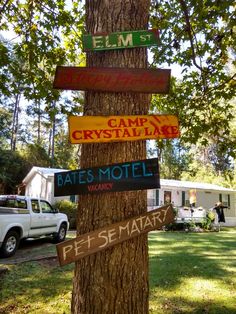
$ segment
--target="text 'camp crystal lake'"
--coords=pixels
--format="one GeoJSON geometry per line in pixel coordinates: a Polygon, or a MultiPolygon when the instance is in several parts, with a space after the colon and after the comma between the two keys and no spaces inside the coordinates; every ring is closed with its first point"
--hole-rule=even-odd
{"type": "Polygon", "coordinates": [[[175,138],[180,136],[178,118],[173,115],[142,115],[138,116],[69,116],[69,129],[70,141],[72,144],[101,142],[124,141],[130,141],[146,139],[169,138],[175,138]]]}

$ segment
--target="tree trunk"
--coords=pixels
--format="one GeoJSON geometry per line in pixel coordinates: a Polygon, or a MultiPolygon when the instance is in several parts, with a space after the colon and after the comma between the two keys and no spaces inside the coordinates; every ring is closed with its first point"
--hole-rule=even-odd
{"type": "Polygon", "coordinates": [[[16,145],[18,132],[19,124],[19,107],[21,94],[17,94],[15,98],[15,101],[13,115],[12,129],[11,136],[11,151],[15,151],[16,149],[16,145]]]}
{"type": "Polygon", "coordinates": [[[40,101],[38,100],[36,100],[37,106],[37,113],[38,115],[37,120],[38,118],[37,125],[37,144],[41,144],[41,108],[40,101]]]}
{"type": "MultiPolygon", "coordinates": [[[[99,314],[130,313],[148,313],[148,252],[147,235],[142,235],[131,240],[124,242],[106,250],[87,257],[76,262],[71,309],[73,313],[82,313],[86,314],[95,313],[99,314]]],[[[105,193],[98,195],[85,195],[79,197],[77,231],[78,235],[112,224],[145,212],[147,207],[146,191],[130,191],[124,192],[105,193]]],[[[148,16],[150,1],[144,0],[100,0],[96,1],[86,0],[86,21],[87,33],[91,34],[98,32],[109,33],[119,31],[148,29],[148,16]]],[[[150,101],[150,95],[138,93],[118,93],[86,92],[84,110],[84,115],[118,115],[147,114],[150,101]]],[[[83,144],[81,155],[81,168],[93,167],[122,162],[146,159],[146,141],[140,141],[132,142],[100,144],[83,144]]],[[[132,48],[130,49],[87,53],[87,66],[108,67],[141,68],[147,68],[147,48],[132,48]]]]}
{"type": "Polygon", "coordinates": [[[55,101],[53,104],[54,113],[53,115],[52,126],[52,130],[51,147],[51,167],[54,167],[55,161],[55,138],[56,126],[56,122],[55,105],[55,101]]]}

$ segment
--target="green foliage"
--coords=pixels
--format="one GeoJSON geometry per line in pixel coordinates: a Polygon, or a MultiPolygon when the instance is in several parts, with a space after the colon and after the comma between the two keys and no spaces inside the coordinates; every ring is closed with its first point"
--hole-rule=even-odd
{"type": "Polygon", "coordinates": [[[172,179],[176,179],[176,180],[180,179],[182,172],[187,170],[189,163],[192,159],[188,152],[188,149],[183,146],[178,139],[167,140],[163,139],[165,140],[160,140],[156,141],[156,147],[149,152],[152,155],[156,154],[159,158],[160,170],[160,174],[161,178],[172,179]]]}
{"type": "Polygon", "coordinates": [[[56,202],[54,206],[56,208],[61,212],[66,214],[68,217],[68,218],[70,225],[70,229],[76,229],[76,225],[77,209],[77,204],[72,202],[68,200],[61,200],[57,202],[56,202]]]}
{"type": "Polygon", "coordinates": [[[66,169],[77,169],[78,167],[79,161],[79,157],[78,155],[80,146],[78,145],[71,145],[68,140],[68,136],[67,132],[65,132],[63,128],[60,128],[55,136],[55,150],[54,154],[55,154],[54,166],[59,168],[66,169]]]}
{"type": "Polygon", "coordinates": [[[7,110],[5,108],[1,108],[0,106],[0,144],[2,149],[6,148],[8,144],[11,137],[11,131],[9,126],[11,123],[11,113],[7,110]]]}
{"type": "Polygon", "coordinates": [[[22,153],[22,154],[24,158],[27,162],[30,167],[30,168],[34,166],[47,167],[49,167],[51,163],[51,161],[44,147],[39,144],[35,143],[36,144],[28,144],[22,153]]]}
{"type": "Polygon", "coordinates": [[[207,230],[211,229],[212,225],[213,221],[214,223],[215,217],[215,213],[213,212],[214,211],[208,210],[206,214],[206,217],[203,222],[202,225],[205,230],[207,230]]]}
{"type": "Polygon", "coordinates": [[[170,94],[166,95],[154,95],[152,102],[152,111],[162,113],[172,113],[179,117],[181,128],[181,144],[195,144],[200,143],[205,146],[212,145],[213,140],[218,159],[215,164],[221,163],[222,158],[236,157],[236,138],[232,131],[232,122],[234,118],[235,104],[232,100],[235,96],[235,55],[236,39],[234,27],[235,7],[233,0],[212,2],[206,1],[195,2],[191,0],[171,1],[166,0],[162,1],[152,1],[151,24],[160,30],[160,45],[152,49],[153,55],[152,67],[167,63],[171,69],[174,64],[180,66],[183,74],[178,79],[172,78],[170,94]]]}
{"type": "Polygon", "coordinates": [[[23,158],[22,158],[18,152],[8,151],[4,150],[0,150],[0,193],[5,194],[12,194],[16,193],[17,195],[17,185],[21,183],[22,180],[26,175],[29,169],[27,164],[23,158]]]}
{"type": "MultiPolygon", "coordinates": [[[[35,3],[30,0],[24,1],[7,1],[1,9],[3,10],[0,20],[0,30],[12,30],[16,36],[13,40],[0,37],[0,51],[2,57],[0,63],[0,90],[5,97],[3,104],[10,103],[12,95],[21,95],[28,103],[27,115],[33,119],[35,119],[34,126],[36,133],[28,131],[28,142],[37,140],[38,144],[43,141],[43,123],[48,122],[51,128],[56,115],[66,114],[81,111],[77,109],[77,104],[80,104],[79,100],[78,93],[72,94],[70,101],[61,96],[61,92],[52,88],[52,84],[56,66],[71,62],[76,62],[80,63],[80,57],[84,60],[81,50],[81,32],[83,28],[84,14],[83,16],[82,4],[75,3],[69,4],[66,0],[54,1],[49,0],[42,3],[35,3]]],[[[14,123],[13,118],[9,128],[14,123]]],[[[19,133],[19,124],[16,129],[19,133]]],[[[18,137],[19,142],[23,136],[18,137]]]]}

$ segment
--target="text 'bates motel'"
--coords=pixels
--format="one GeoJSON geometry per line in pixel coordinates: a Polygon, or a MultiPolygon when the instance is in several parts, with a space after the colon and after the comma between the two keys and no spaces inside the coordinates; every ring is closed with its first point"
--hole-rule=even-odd
{"type": "Polygon", "coordinates": [[[160,184],[158,160],[157,158],[128,162],[115,164],[92,168],[82,169],[71,171],[60,172],[55,174],[54,187],[54,195],[59,196],[94,193],[137,190],[159,188],[160,184]]]}

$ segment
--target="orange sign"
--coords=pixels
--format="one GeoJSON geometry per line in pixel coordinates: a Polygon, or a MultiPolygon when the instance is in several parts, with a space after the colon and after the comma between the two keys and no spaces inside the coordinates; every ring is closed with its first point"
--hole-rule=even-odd
{"type": "Polygon", "coordinates": [[[84,143],[125,141],[148,139],[175,138],[180,136],[178,118],[173,115],[142,115],[138,116],[69,116],[69,133],[71,144],[84,143]]]}

